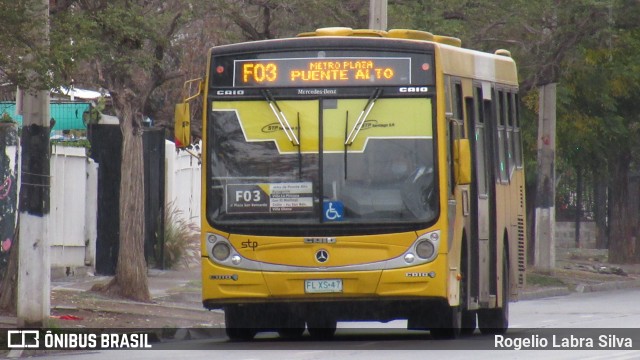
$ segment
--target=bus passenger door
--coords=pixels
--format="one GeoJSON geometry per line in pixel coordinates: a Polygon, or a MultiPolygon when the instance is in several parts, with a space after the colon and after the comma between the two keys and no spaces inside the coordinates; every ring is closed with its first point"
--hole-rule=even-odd
{"type": "Polygon", "coordinates": [[[491,109],[489,103],[485,104],[482,87],[474,86],[473,113],[471,119],[473,158],[472,156],[474,180],[472,188],[472,238],[477,241],[478,260],[478,280],[476,292],[479,296],[478,301],[481,307],[486,307],[490,300],[490,286],[491,282],[490,265],[491,261],[489,237],[490,231],[489,172],[487,157],[490,152],[490,145],[487,140],[486,123],[489,119],[491,109]]]}

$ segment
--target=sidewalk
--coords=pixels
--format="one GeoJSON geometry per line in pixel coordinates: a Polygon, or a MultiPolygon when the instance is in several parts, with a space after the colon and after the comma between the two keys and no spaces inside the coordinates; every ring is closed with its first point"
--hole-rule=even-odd
{"type": "Polygon", "coordinates": [[[563,249],[559,248],[556,252],[556,267],[550,274],[534,269],[527,269],[529,279],[526,287],[519,297],[520,300],[528,300],[547,297],[568,295],[573,292],[582,293],[618,290],[632,288],[640,288],[640,264],[608,264],[607,259],[607,251],[594,249],[563,249]],[[538,286],[529,280],[536,274],[543,274],[557,281],[561,285],[551,286],[538,286]]]}

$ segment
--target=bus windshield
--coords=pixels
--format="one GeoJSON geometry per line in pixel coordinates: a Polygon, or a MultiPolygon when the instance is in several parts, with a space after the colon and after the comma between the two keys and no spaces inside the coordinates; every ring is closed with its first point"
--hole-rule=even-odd
{"type": "Polygon", "coordinates": [[[423,223],[434,220],[438,214],[438,192],[434,164],[433,117],[435,113],[431,97],[384,97],[383,91],[378,91],[375,106],[368,106],[372,97],[344,98],[321,97],[298,99],[279,99],[270,95],[265,99],[214,100],[208,119],[207,217],[210,222],[222,228],[226,226],[336,226],[352,224],[367,224],[376,226],[423,223]]]}

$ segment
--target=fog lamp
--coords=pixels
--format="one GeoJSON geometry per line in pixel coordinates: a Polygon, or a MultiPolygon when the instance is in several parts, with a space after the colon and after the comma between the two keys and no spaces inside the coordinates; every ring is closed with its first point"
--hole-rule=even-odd
{"type": "Polygon", "coordinates": [[[405,263],[413,263],[415,259],[415,256],[411,253],[409,253],[404,256],[405,263]]]}

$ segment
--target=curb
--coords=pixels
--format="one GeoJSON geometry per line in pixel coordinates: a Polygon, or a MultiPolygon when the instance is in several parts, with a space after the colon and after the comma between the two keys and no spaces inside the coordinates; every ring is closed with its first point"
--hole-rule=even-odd
{"type": "Polygon", "coordinates": [[[140,315],[151,315],[149,312],[150,308],[159,309],[163,309],[192,314],[194,316],[201,316],[210,312],[203,307],[199,308],[190,307],[177,304],[147,303],[142,303],[129,301],[109,300],[96,301],[95,307],[87,307],[69,306],[64,304],[50,307],[53,309],[60,310],[83,310],[116,313],[125,313],[140,315]],[[128,311],[123,311],[117,307],[120,304],[126,304],[128,307],[128,311]]]}
{"type": "Polygon", "coordinates": [[[13,316],[0,316],[0,328],[9,327],[16,327],[17,325],[17,318],[13,316]]]}
{"type": "Polygon", "coordinates": [[[551,297],[564,296],[568,295],[572,292],[566,287],[551,287],[547,288],[542,288],[528,291],[524,291],[518,295],[518,300],[533,300],[551,297]]]}
{"type": "Polygon", "coordinates": [[[607,282],[592,284],[586,284],[584,283],[576,285],[575,290],[571,291],[568,287],[554,287],[535,289],[537,290],[524,291],[519,294],[518,300],[532,300],[550,297],[563,296],[569,295],[572,293],[585,293],[605,291],[610,291],[627,289],[640,288],[640,280],[631,280],[629,281],[621,281],[607,282]]]}
{"type": "Polygon", "coordinates": [[[608,282],[593,284],[580,284],[576,286],[575,292],[582,293],[605,291],[618,290],[636,288],[640,288],[640,281],[636,280],[629,281],[620,281],[608,282]]]}

